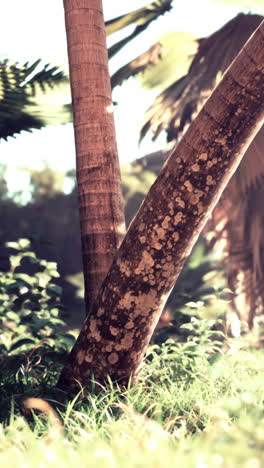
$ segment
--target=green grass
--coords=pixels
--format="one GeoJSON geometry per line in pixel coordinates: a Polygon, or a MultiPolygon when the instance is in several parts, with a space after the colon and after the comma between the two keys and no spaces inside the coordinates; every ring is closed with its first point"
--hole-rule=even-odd
{"type": "MultiPolygon", "coordinates": [[[[91,393],[82,400],[78,399],[64,403],[58,392],[51,393],[42,377],[31,374],[19,376],[21,393],[13,394],[11,410],[0,427],[0,467],[36,468],[61,466],[72,467],[101,467],[150,468],[181,466],[185,468],[230,467],[261,468],[264,464],[264,415],[263,411],[264,395],[264,351],[244,349],[234,345],[224,353],[212,354],[208,340],[206,346],[198,343],[197,348],[193,348],[193,342],[178,346],[172,343],[152,348],[141,375],[140,382],[125,393],[114,387],[104,389],[98,394],[91,393]],[[22,399],[29,396],[43,396],[56,409],[57,415],[22,410],[22,399]]],[[[3,385],[4,404],[8,406],[8,396],[3,385]]]]}

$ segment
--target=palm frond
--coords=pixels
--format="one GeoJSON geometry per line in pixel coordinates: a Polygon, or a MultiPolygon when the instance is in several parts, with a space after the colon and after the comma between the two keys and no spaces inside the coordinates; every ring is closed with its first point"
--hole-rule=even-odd
{"type": "Polygon", "coordinates": [[[149,4],[144,7],[140,8],[126,14],[110,20],[106,21],[106,31],[108,35],[118,31],[129,25],[134,24],[138,26],[154,20],[160,15],[161,15],[168,11],[172,8],[172,0],[157,0],[149,4]]]}
{"type": "Polygon", "coordinates": [[[140,139],[141,141],[150,129],[153,131],[153,140],[155,140],[164,129],[167,133],[167,137],[168,141],[176,139],[188,123],[193,119],[194,115],[204,103],[219,79],[248,39],[261,22],[263,17],[259,15],[247,15],[241,13],[226,24],[220,29],[207,38],[198,40],[199,48],[191,64],[188,74],[178,80],[160,94],[152,105],[145,114],[145,120],[141,130],[140,139]]]}
{"type": "MultiPolygon", "coordinates": [[[[214,211],[211,219],[205,229],[213,247],[225,251],[225,267],[229,286],[235,293],[232,303],[233,308],[240,319],[247,321],[249,327],[253,327],[255,316],[264,313],[264,223],[263,203],[264,195],[264,128],[263,126],[245,154],[239,167],[224,192],[214,211]]],[[[194,118],[215,86],[218,80],[262,20],[262,16],[239,14],[218,31],[205,39],[200,39],[198,51],[192,62],[188,73],[162,92],[157,98],[146,114],[145,122],[142,128],[140,138],[142,139],[151,128],[153,132],[153,140],[157,138],[161,131],[166,130],[168,141],[175,141],[187,127],[194,118]]]]}
{"type": "Polygon", "coordinates": [[[144,88],[154,90],[163,90],[168,87],[178,79],[185,75],[188,71],[191,62],[194,55],[197,51],[197,42],[193,35],[189,33],[172,31],[167,31],[158,38],[158,41],[161,45],[163,49],[162,57],[155,65],[148,68],[142,73],[140,73],[138,77],[144,88]]]}
{"type": "Polygon", "coordinates": [[[168,31],[160,37],[156,43],[141,55],[131,61],[121,68],[113,75],[111,80],[112,84],[112,88],[123,83],[123,81],[131,77],[137,76],[144,88],[151,89],[160,88],[164,88],[165,84],[169,85],[174,82],[177,77],[180,77],[187,72],[192,58],[197,49],[197,42],[190,33],[186,33],[168,31]]]}
{"type": "MultiPolygon", "coordinates": [[[[57,67],[46,63],[40,71],[36,71],[26,83],[27,93],[31,87],[32,95],[33,97],[38,86],[40,87],[41,91],[45,92],[49,89],[53,89],[57,86],[65,83],[69,83],[69,79],[67,75],[61,70],[57,67]]],[[[37,68],[41,61],[39,60],[33,65],[37,65],[31,73],[37,68]]]]}
{"type": "Polygon", "coordinates": [[[130,25],[134,25],[135,27],[134,31],[123,39],[119,41],[112,46],[108,50],[108,55],[110,59],[129,42],[136,37],[141,33],[154,21],[159,17],[165,13],[171,10],[173,0],[156,0],[148,5],[118,17],[110,20],[106,22],[106,31],[108,35],[118,31],[130,25]]]}
{"type": "Polygon", "coordinates": [[[262,127],[247,150],[239,167],[229,183],[216,207],[210,220],[205,229],[211,240],[211,244],[217,249],[220,244],[225,251],[225,265],[229,286],[235,293],[233,301],[233,307],[240,318],[248,322],[249,328],[253,326],[255,316],[264,311],[264,216],[263,208],[264,190],[264,127],[262,127]]]}
{"type": "MultiPolygon", "coordinates": [[[[40,95],[60,85],[68,85],[68,78],[58,67],[52,67],[48,64],[41,66],[41,59],[30,65],[27,63],[22,66],[15,64],[11,64],[5,59],[0,65],[0,138],[6,139],[22,131],[30,131],[33,129],[39,129],[47,124],[49,119],[56,119],[57,123],[66,122],[66,109],[63,105],[52,109],[52,115],[48,115],[48,112],[43,103],[40,103],[40,95]]],[[[67,109],[67,122],[71,117],[67,109]]]]}
{"type": "MultiPolygon", "coordinates": [[[[204,230],[204,234],[208,240],[208,244],[217,251],[224,252],[224,264],[229,287],[235,294],[232,300],[232,306],[240,319],[246,321],[251,329],[257,315],[264,313],[264,213],[263,209],[264,191],[264,159],[263,155],[264,141],[264,127],[262,127],[247,150],[240,165],[225,190],[204,230]]],[[[148,155],[132,163],[134,167],[138,166],[146,171],[153,172],[157,175],[172,150],[173,142],[166,149],[148,155]]]]}
{"type": "Polygon", "coordinates": [[[124,81],[130,77],[137,75],[137,74],[145,71],[149,66],[154,65],[161,59],[163,50],[162,46],[159,42],[155,44],[142,54],[118,70],[111,78],[111,84],[113,89],[116,85],[121,85],[124,81]]]}

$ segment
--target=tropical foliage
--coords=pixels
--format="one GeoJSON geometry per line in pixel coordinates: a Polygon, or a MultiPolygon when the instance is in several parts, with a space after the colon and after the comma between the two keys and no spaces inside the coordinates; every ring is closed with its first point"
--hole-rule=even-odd
{"type": "Polygon", "coordinates": [[[65,73],[57,67],[53,67],[48,64],[43,65],[40,59],[31,64],[27,63],[23,65],[13,64],[6,60],[0,62],[0,138],[6,139],[10,136],[14,136],[22,131],[30,131],[33,129],[39,129],[48,124],[61,123],[68,122],[71,118],[71,111],[70,106],[57,103],[55,98],[60,87],[69,86],[69,80],[65,73]],[[43,102],[43,94],[45,94],[45,99],[43,102]]]}
{"type": "Polygon", "coordinates": [[[140,139],[143,139],[147,132],[151,130],[153,134],[154,141],[164,129],[166,132],[168,141],[175,140],[180,136],[182,131],[186,129],[186,125],[192,121],[210,94],[212,90],[217,84],[225,71],[263,19],[263,17],[258,15],[246,15],[241,13],[226,24],[220,29],[208,37],[197,40],[198,44],[198,48],[192,60],[187,74],[175,81],[157,97],[153,104],[146,113],[145,118],[145,122],[141,130],[140,139]]]}
{"type": "Polygon", "coordinates": [[[62,306],[60,298],[62,290],[53,280],[59,277],[56,263],[38,259],[34,252],[30,250],[30,242],[26,239],[20,239],[16,242],[10,242],[6,244],[15,254],[9,256],[10,266],[9,272],[0,272],[0,325],[1,329],[0,346],[0,354],[12,355],[13,353],[22,352],[36,346],[48,346],[56,350],[64,350],[75,341],[72,335],[66,335],[61,332],[61,328],[64,323],[61,319],[60,314],[62,306]],[[28,260],[31,264],[31,274],[25,272],[25,264],[28,260]]]}
{"type": "MultiPolygon", "coordinates": [[[[264,266],[262,233],[264,229],[264,224],[261,204],[262,194],[261,183],[264,173],[263,152],[264,134],[262,128],[249,148],[240,166],[228,186],[214,212],[211,220],[207,227],[208,235],[211,244],[217,249],[224,247],[226,270],[229,287],[236,293],[232,305],[239,318],[248,322],[249,327],[253,326],[255,316],[264,312],[264,292],[263,288],[264,266]]],[[[166,132],[168,141],[177,142],[200,109],[227,68],[250,36],[262,20],[262,16],[241,13],[210,36],[196,41],[198,47],[192,59],[187,73],[174,81],[166,88],[167,81],[163,82],[165,88],[145,114],[145,120],[140,133],[140,140],[151,130],[154,141],[162,131],[166,132]]],[[[159,42],[149,50],[159,50],[160,61],[151,62],[150,72],[146,71],[148,87],[153,87],[157,85],[155,70],[162,61],[162,50],[159,42]]],[[[113,82],[117,83],[129,76],[129,70],[133,76],[136,70],[136,59],[128,64],[114,75],[113,82]]],[[[164,153],[149,156],[149,160],[154,157],[160,168],[164,160],[164,153]]],[[[163,61],[161,70],[165,70],[169,63],[173,63],[173,57],[169,50],[170,61],[163,61]]],[[[141,72],[140,78],[146,85],[146,80],[141,72]]],[[[158,87],[163,87],[160,79],[158,87]]],[[[150,64],[145,60],[146,67],[150,64]]]]}
{"type": "MultiPolygon", "coordinates": [[[[154,140],[165,130],[169,141],[177,141],[196,114],[225,70],[262,19],[260,15],[250,15],[240,14],[206,39],[195,40],[190,37],[176,37],[174,33],[169,33],[140,56],[125,65],[112,76],[112,87],[117,86],[129,77],[138,75],[146,87],[166,86],[147,112],[141,132],[141,140],[151,129],[154,140]],[[185,56],[185,63],[181,62],[182,53],[175,56],[174,42],[181,40],[181,46],[176,49],[182,49],[183,43],[189,44],[185,56]],[[185,71],[185,75],[179,77],[179,71],[185,71]]],[[[233,178],[214,213],[213,220],[208,226],[209,236],[218,249],[220,238],[225,244],[226,268],[229,286],[236,292],[238,299],[234,298],[233,306],[240,318],[247,320],[251,328],[256,314],[263,313],[263,247],[262,243],[263,219],[261,212],[261,182],[263,170],[263,130],[261,130],[248,151],[239,169],[233,178]],[[247,313],[241,315],[241,305],[247,313]],[[243,296],[245,300],[241,303],[243,296]]],[[[41,103],[41,96],[50,90],[54,93],[60,85],[68,87],[68,77],[56,67],[42,66],[39,60],[30,65],[19,66],[5,61],[0,64],[0,138],[6,138],[22,131],[41,127],[49,123],[61,123],[71,120],[70,106],[48,104],[47,95],[41,103]]],[[[110,57],[149,26],[152,22],[171,9],[173,2],[160,0],[107,22],[106,27],[108,36],[130,25],[134,25],[134,31],[115,43],[109,50],[110,57]]],[[[164,160],[162,155],[158,163],[159,168],[164,160]]]]}
{"type": "MultiPolygon", "coordinates": [[[[264,297],[263,284],[264,265],[263,260],[263,243],[261,233],[264,229],[261,201],[262,197],[261,181],[264,173],[263,152],[263,128],[248,150],[239,168],[228,186],[214,212],[212,220],[206,230],[218,249],[220,240],[225,243],[226,268],[229,287],[237,293],[233,301],[233,306],[241,320],[246,320],[252,328],[255,315],[263,312],[263,301],[264,297]]],[[[256,15],[246,15],[240,14],[207,39],[200,40],[199,49],[192,62],[188,75],[178,80],[161,94],[146,115],[146,121],[141,132],[141,139],[151,127],[154,133],[153,139],[164,129],[167,133],[168,140],[176,140],[196,114],[203,104],[220,77],[263,18],[256,15]]]]}
{"type": "Polygon", "coordinates": [[[132,33],[129,34],[109,48],[108,53],[109,58],[111,58],[119,51],[129,42],[140,34],[149,27],[150,24],[157,19],[162,15],[167,12],[171,10],[172,6],[173,0],[156,0],[146,6],[133,11],[129,13],[116,18],[110,20],[106,22],[106,31],[108,35],[121,30],[127,26],[132,25],[135,27],[132,33]]]}
{"type": "Polygon", "coordinates": [[[263,351],[243,349],[236,340],[230,343],[230,351],[224,354],[219,341],[208,334],[208,328],[199,328],[199,334],[190,338],[183,347],[170,341],[160,346],[150,347],[140,381],[136,387],[129,388],[125,393],[110,385],[108,389],[102,388],[98,395],[93,390],[81,401],[77,398],[69,402],[69,396],[52,388],[56,380],[56,369],[50,360],[44,364],[40,356],[29,355],[26,363],[13,373],[14,363],[9,360],[9,367],[1,365],[0,400],[0,461],[2,467],[37,466],[41,463],[55,468],[58,464],[73,467],[78,463],[83,466],[141,468],[168,468],[179,463],[186,468],[201,466],[235,466],[250,468],[263,465],[264,426],[263,421],[263,351]]]}

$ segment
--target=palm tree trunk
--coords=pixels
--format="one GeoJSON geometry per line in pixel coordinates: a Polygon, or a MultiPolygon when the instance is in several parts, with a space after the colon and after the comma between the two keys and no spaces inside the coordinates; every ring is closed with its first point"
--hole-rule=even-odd
{"type": "Polygon", "coordinates": [[[76,387],[77,380],[85,388],[92,377],[99,383],[105,383],[107,374],[120,384],[126,386],[130,378],[135,381],[142,363],[144,353],[161,314],[163,305],[207,219],[241,160],[245,151],[263,123],[264,115],[264,68],[264,22],[262,22],[230,67],[179,144],[173,151],[130,226],[128,232],[105,280],[90,315],[86,320],[59,380],[59,386],[76,387]]]}
{"type": "Polygon", "coordinates": [[[78,191],[79,195],[80,219],[85,289],[86,312],[88,313],[124,235],[125,228],[119,168],[112,105],[111,91],[103,14],[102,9],[102,0],[64,0],[65,17],[74,119],[78,191]]]}

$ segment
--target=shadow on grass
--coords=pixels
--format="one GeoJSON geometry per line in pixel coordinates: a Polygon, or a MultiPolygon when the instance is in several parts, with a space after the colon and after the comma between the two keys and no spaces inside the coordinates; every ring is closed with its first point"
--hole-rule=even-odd
{"type": "Polygon", "coordinates": [[[5,424],[9,422],[11,414],[22,414],[26,417],[30,415],[30,411],[26,410],[24,403],[27,398],[40,398],[50,402],[51,406],[62,409],[72,397],[67,393],[57,388],[56,384],[62,368],[66,362],[68,352],[57,352],[45,347],[38,347],[28,352],[10,356],[6,355],[0,355],[0,422],[5,424]]]}

